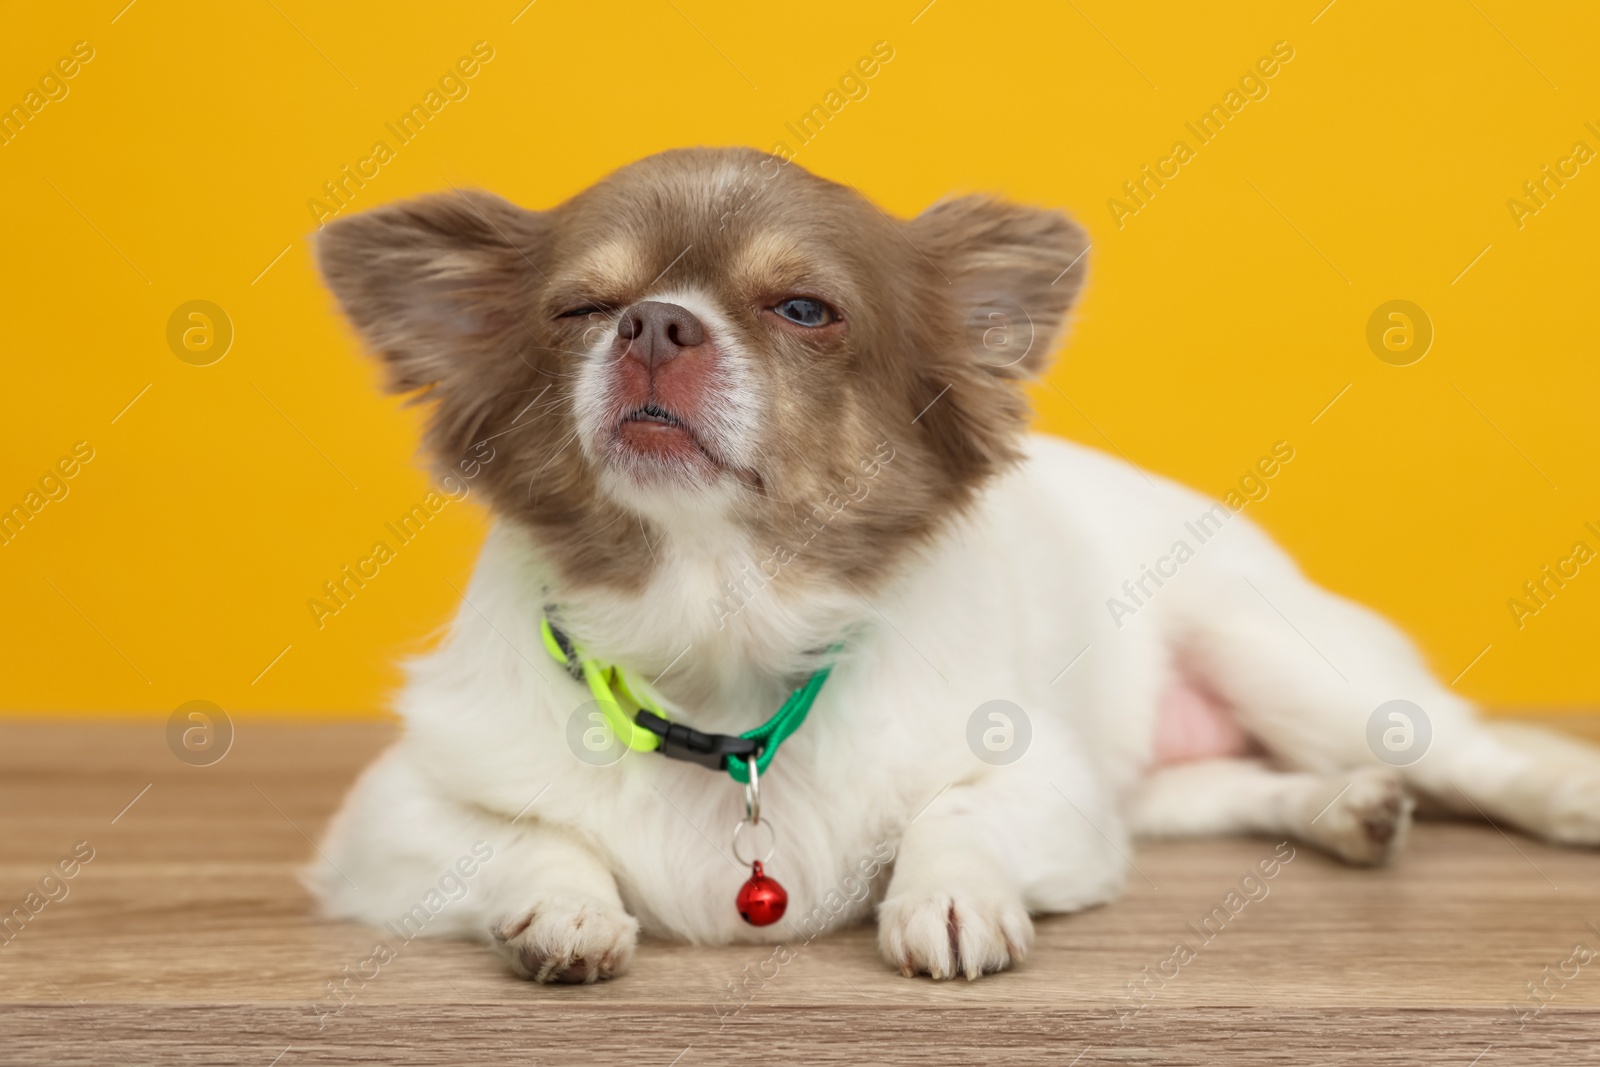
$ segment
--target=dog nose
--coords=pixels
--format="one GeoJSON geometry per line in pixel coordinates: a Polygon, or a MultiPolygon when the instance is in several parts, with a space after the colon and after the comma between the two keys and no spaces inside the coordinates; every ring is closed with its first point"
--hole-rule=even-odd
{"type": "Polygon", "coordinates": [[[622,355],[632,358],[649,369],[672,359],[686,349],[701,345],[705,340],[705,330],[698,318],[685,308],[677,304],[648,300],[635,303],[623,313],[617,327],[618,338],[627,343],[622,355]]]}

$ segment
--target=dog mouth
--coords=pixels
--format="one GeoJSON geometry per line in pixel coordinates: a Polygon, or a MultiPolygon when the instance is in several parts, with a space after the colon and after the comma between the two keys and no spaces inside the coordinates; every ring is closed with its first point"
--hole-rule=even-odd
{"type": "Polygon", "coordinates": [[[655,402],[651,401],[624,414],[621,423],[636,422],[643,422],[675,427],[689,430],[683,420],[655,402]]]}
{"type": "Polygon", "coordinates": [[[653,399],[626,411],[617,422],[614,436],[616,447],[631,459],[648,459],[665,466],[696,469],[710,473],[721,471],[725,466],[713,452],[704,445],[692,424],[679,414],[653,399]]]}

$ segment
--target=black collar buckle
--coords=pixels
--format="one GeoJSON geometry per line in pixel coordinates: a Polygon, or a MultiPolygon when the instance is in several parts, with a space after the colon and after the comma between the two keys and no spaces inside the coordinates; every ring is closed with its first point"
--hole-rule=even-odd
{"type": "Polygon", "coordinates": [[[760,746],[757,741],[732,735],[705,733],[679,723],[671,722],[645,709],[641,709],[634,718],[637,725],[662,739],[658,752],[668,757],[698,764],[713,770],[726,770],[726,758],[731,756],[742,760],[759,754],[760,746]]]}

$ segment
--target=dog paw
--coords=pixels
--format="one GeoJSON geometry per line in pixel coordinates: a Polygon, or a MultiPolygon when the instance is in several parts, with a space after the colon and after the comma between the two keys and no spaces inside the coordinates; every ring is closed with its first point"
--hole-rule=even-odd
{"type": "Polygon", "coordinates": [[[632,959],[639,922],[620,908],[588,899],[550,899],[491,925],[494,946],[519,976],[543,983],[583,984],[620,975],[632,959]]]}
{"type": "Polygon", "coordinates": [[[1387,771],[1371,769],[1356,772],[1339,794],[1312,820],[1310,836],[1315,843],[1350,863],[1370,866],[1386,863],[1402,847],[1411,823],[1414,801],[1405,791],[1398,777],[1387,771]]]}
{"type": "Polygon", "coordinates": [[[1034,926],[1020,899],[993,895],[978,897],[957,893],[891,897],[878,908],[879,946],[884,958],[908,977],[924,974],[936,979],[949,979],[963,974],[969,981],[1022,961],[1031,943],[1034,926]]]}

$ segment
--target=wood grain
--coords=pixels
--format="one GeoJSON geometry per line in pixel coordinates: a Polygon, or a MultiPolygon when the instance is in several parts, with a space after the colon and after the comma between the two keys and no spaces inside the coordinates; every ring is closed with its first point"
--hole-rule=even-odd
{"type": "MultiPolygon", "coordinates": [[[[1520,1024],[1508,1004],[1532,1010],[1523,985],[1557,969],[1580,941],[1600,950],[1600,855],[1548,847],[1486,825],[1423,823],[1397,865],[1381,871],[1351,870],[1304,849],[1208,942],[1190,932],[1277,842],[1226,840],[1141,845],[1126,897],[1109,907],[1040,922],[1035,952],[1020,970],[969,984],[903,980],[878,961],[871,929],[850,929],[797,948],[793,962],[773,968],[768,949],[644,944],[625,979],[586,988],[537,987],[511,979],[481,947],[451,942],[411,942],[337,1015],[318,1020],[326,983],[371,953],[374,930],[318,920],[294,876],[354,775],[394,734],[389,725],[243,723],[228,757],[210,768],[188,767],[167,751],[161,723],[0,723],[0,912],[9,912],[78,841],[89,841],[96,857],[0,951],[0,1064],[234,1064],[291,1067],[303,1064],[701,1063],[1338,1064],[1562,1064],[1600,1062],[1600,959],[1564,981],[1541,1014],[1520,1024]],[[1180,939],[1196,952],[1141,1010],[1125,989],[1169,956],[1180,939]]],[[[1594,736],[1596,722],[1562,722],[1594,736]]]]}

